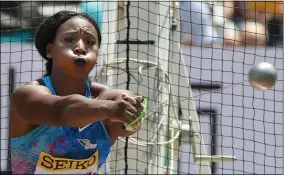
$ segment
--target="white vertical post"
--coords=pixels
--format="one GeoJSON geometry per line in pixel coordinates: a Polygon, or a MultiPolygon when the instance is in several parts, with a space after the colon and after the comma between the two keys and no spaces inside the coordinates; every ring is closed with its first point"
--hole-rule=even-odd
{"type": "MultiPolygon", "coordinates": [[[[180,98],[176,100],[180,101],[180,103],[181,111],[182,109],[183,118],[191,127],[196,134],[192,140],[191,146],[192,150],[193,156],[198,155],[207,155],[206,150],[204,144],[203,138],[200,132],[199,117],[198,117],[193,97],[190,85],[189,79],[180,45],[180,10],[179,4],[176,0],[172,5],[173,9],[172,15],[173,18],[171,22],[176,25],[171,31],[169,40],[171,41],[170,46],[170,51],[171,55],[170,56],[171,62],[169,65],[169,70],[172,81],[172,95],[180,98]],[[186,98],[189,100],[184,100],[186,98]]],[[[208,160],[204,160],[200,162],[194,158],[197,170],[196,173],[199,174],[211,174],[210,164],[208,160]]]]}
{"type": "MultiPolygon", "coordinates": [[[[100,50],[102,57],[98,60],[100,61],[99,65],[101,65],[110,61],[116,58],[117,56],[115,49],[115,45],[117,36],[117,24],[118,4],[116,0],[112,2],[107,1],[103,3],[103,15],[102,32],[101,30],[102,36],[102,42],[100,50]]],[[[111,86],[112,84],[113,86],[113,76],[106,76],[109,74],[113,75],[112,70],[107,70],[107,75],[105,75],[107,80],[107,85],[111,86]]],[[[111,160],[110,162],[111,156],[111,152],[105,164],[105,173],[110,173],[111,169],[110,168],[111,160]]]]}
{"type": "MultiPolygon", "coordinates": [[[[157,20],[156,31],[157,39],[156,52],[157,63],[161,65],[164,69],[168,70],[170,58],[169,51],[170,42],[169,38],[170,32],[170,6],[171,2],[169,1],[161,1],[157,2],[157,20]]],[[[169,107],[168,105],[164,107],[163,108],[159,116],[159,120],[165,117],[167,117],[162,124],[163,126],[158,132],[158,142],[163,142],[167,140],[168,140],[168,135],[169,135],[167,127],[169,123],[168,122],[168,116],[169,107]]],[[[167,145],[160,145],[158,151],[159,151],[158,155],[159,155],[157,160],[158,160],[156,168],[157,168],[157,173],[160,174],[166,174],[165,159],[166,161],[166,149],[167,145]]],[[[164,98],[169,99],[169,94],[166,94],[168,92],[160,92],[159,95],[159,102],[165,101],[164,100],[164,98]]]]}

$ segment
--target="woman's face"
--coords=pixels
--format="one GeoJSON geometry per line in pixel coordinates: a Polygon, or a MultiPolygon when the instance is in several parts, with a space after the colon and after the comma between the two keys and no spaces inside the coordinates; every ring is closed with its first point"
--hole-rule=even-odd
{"type": "Polygon", "coordinates": [[[56,70],[73,77],[80,78],[88,76],[88,75],[97,63],[98,51],[99,46],[97,32],[94,26],[86,19],[82,17],[75,17],[68,20],[60,26],[56,33],[56,37],[53,43],[48,45],[48,51],[47,51],[53,60],[53,70],[56,69],[56,70]],[[83,61],[84,64],[79,64],[81,65],[76,64],[80,56],[80,61],[83,61]]]}

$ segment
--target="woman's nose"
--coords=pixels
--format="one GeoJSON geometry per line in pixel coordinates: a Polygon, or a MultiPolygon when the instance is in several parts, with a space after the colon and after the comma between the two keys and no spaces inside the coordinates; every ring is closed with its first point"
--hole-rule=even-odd
{"type": "Polygon", "coordinates": [[[79,40],[76,44],[76,45],[73,52],[75,53],[73,54],[80,55],[86,55],[86,51],[84,42],[81,40],[79,40]]]}

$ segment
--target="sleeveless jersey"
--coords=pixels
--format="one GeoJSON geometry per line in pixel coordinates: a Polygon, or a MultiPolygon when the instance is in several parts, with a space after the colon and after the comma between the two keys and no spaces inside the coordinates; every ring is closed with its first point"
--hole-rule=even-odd
{"type": "MultiPolygon", "coordinates": [[[[107,132],[102,121],[99,121],[80,128],[63,126],[56,127],[44,125],[39,126],[29,133],[23,136],[15,138],[11,138],[11,155],[12,173],[15,174],[93,174],[97,173],[97,169],[103,164],[109,154],[111,146],[111,142],[107,132]]],[[[45,76],[43,80],[45,84],[55,96],[56,94],[49,76],[45,76]]],[[[86,97],[91,98],[90,88],[90,84],[87,80],[86,97]]]]}

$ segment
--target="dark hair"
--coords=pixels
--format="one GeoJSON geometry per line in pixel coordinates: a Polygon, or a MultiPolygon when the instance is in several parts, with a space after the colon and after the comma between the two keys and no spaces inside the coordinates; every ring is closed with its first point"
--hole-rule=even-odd
{"type": "Polygon", "coordinates": [[[47,55],[47,45],[55,40],[57,30],[63,23],[70,19],[74,17],[82,17],[88,20],[95,28],[97,32],[98,38],[99,47],[100,47],[101,41],[101,35],[99,27],[97,23],[93,18],[88,15],[84,13],[78,13],[71,11],[61,11],[46,19],[41,25],[38,30],[36,34],[35,41],[35,46],[42,57],[46,60],[47,60],[46,67],[46,75],[50,75],[52,71],[52,59],[48,58],[47,55]]]}

